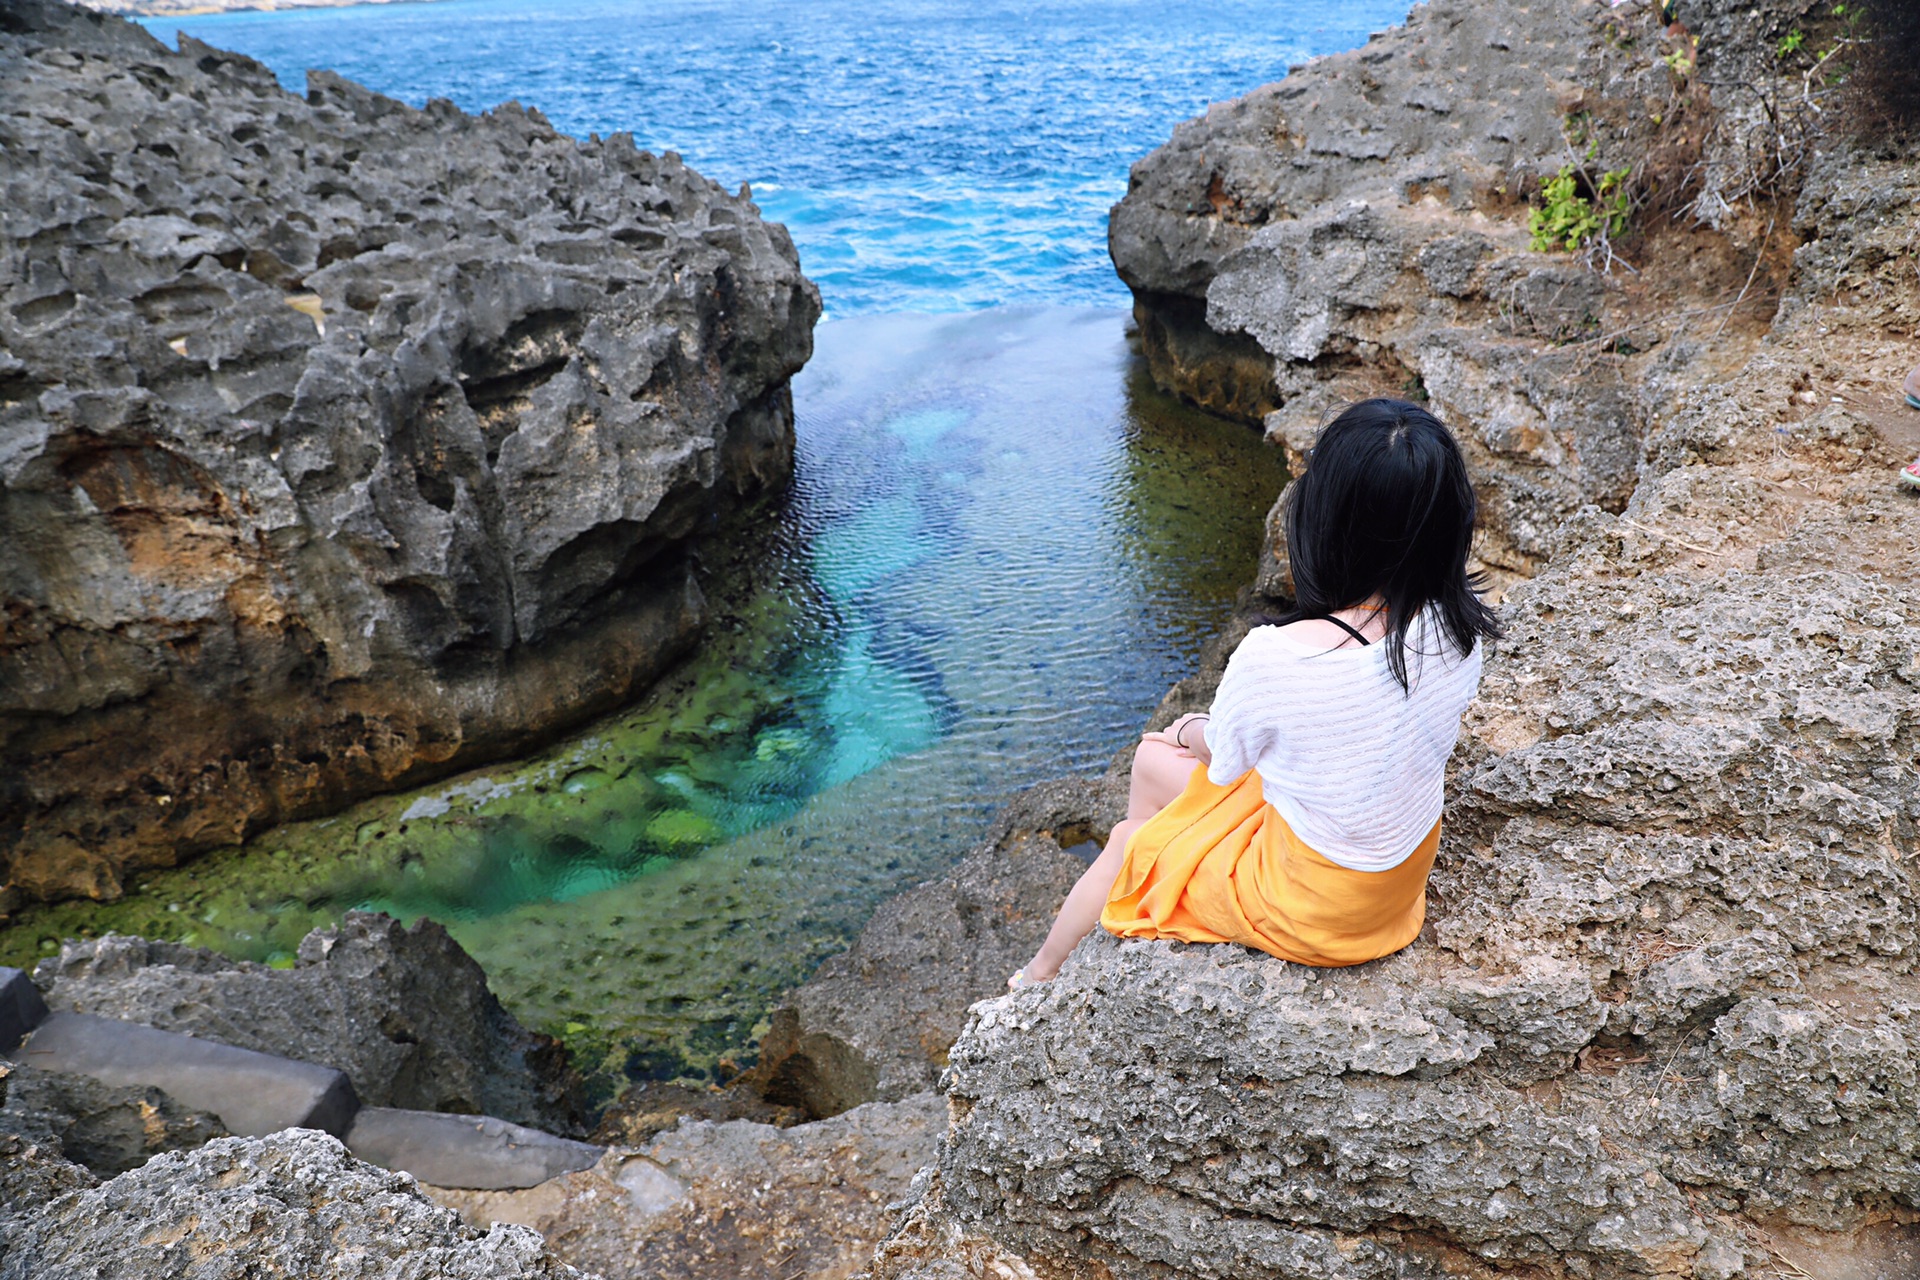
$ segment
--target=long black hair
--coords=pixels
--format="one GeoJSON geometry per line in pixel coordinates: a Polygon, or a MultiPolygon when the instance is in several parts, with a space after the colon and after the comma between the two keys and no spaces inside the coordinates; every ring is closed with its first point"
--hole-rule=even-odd
{"type": "Polygon", "coordinates": [[[1378,397],[1351,405],[1321,431],[1310,453],[1308,466],[1291,488],[1282,514],[1297,608],[1282,621],[1319,617],[1382,598],[1387,616],[1386,656],[1394,678],[1410,692],[1406,653],[1408,632],[1429,607],[1439,634],[1464,658],[1479,640],[1496,640],[1503,632],[1494,611],[1480,598],[1481,576],[1469,574],[1466,566],[1478,507],[1459,448],[1446,427],[1428,410],[1404,401],[1378,397]]]}

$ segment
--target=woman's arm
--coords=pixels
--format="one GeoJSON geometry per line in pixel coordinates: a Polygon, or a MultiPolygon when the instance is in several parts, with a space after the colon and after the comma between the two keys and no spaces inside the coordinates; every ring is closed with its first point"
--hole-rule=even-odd
{"type": "Polygon", "coordinates": [[[1205,737],[1205,727],[1211,717],[1204,713],[1189,713],[1178,718],[1162,731],[1145,733],[1142,740],[1156,740],[1174,747],[1182,757],[1198,759],[1202,764],[1211,764],[1212,754],[1205,737]]]}

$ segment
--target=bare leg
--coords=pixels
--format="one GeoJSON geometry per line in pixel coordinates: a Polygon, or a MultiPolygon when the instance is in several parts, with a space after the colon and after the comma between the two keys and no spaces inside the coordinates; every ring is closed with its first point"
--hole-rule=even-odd
{"type": "Polygon", "coordinates": [[[1184,790],[1197,760],[1167,743],[1151,738],[1142,741],[1136,752],[1130,775],[1128,818],[1143,820],[1151,817],[1175,799],[1184,790]]]}
{"type": "Polygon", "coordinates": [[[1116,824],[1103,851],[1087,869],[1067,896],[1043,945],[1022,971],[1029,981],[1045,981],[1055,976],[1066,958],[1098,921],[1118,874],[1127,840],[1144,824],[1144,819],[1129,819],[1116,824]]]}
{"type": "Polygon", "coordinates": [[[1067,956],[1098,921],[1118,873],[1129,837],[1183,791],[1196,761],[1169,744],[1148,738],[1139,745],[1130,774],[1129,817],[1115,826],[1103,850],[1070,891],[1042,947],[1021,972],[1028,981],[1045,981],[1055,976],[1067,956]]]}

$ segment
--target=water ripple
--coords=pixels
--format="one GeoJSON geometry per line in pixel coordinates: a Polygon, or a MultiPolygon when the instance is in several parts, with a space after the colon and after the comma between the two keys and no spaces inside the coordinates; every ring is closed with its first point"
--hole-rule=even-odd
{"type": "Polygon", "coordinates": [[[477,111],[511,98],[541,108],[561,130],[579,136],[628,130],[643,147],[675,150],[729,188],[748,180],[767,216],[786,222],[832,313],[963,310],[1016,302],[1119,306],[1128,300],[1105,253],[1106,211],[1125,191],[1129,164],[1165,139],[1177,122],[1284,73],[1291,62],[1363,42],[1367,33],[1404,17],[1406,0],[1230,0],[1177,6],[1140,0],[989,0],[961,5],[925,0],[841,0],[774,6],[743,0],[447,0],[432,5],[389,5],[148,20],[163,39],[177,29],[261,59],[297,90],[306,67],[328,67],[415,106],[440,96],[477,111]]]}

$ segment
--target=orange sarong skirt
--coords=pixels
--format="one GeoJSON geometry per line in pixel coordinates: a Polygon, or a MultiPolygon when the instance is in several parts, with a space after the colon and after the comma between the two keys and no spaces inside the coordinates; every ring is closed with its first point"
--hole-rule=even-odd
{"type": "Polygon", "coordinates": [[[1258,775],[1250,771],[1226,788],[1211,783],[1204,767],[1195,767],[1182,794],[1132,835],[1101,919],[1102,926],[1118,936],[1248,944],[1291,962],[1327,967],[1358,964],[1396,952],[1414,940],[1424,923],[1426,883],[1439,845],[1439,822],[1406,861],[1386,871],[1364,872],[1339,866],[1305,844],[1264,797],[1258,775]]]}

